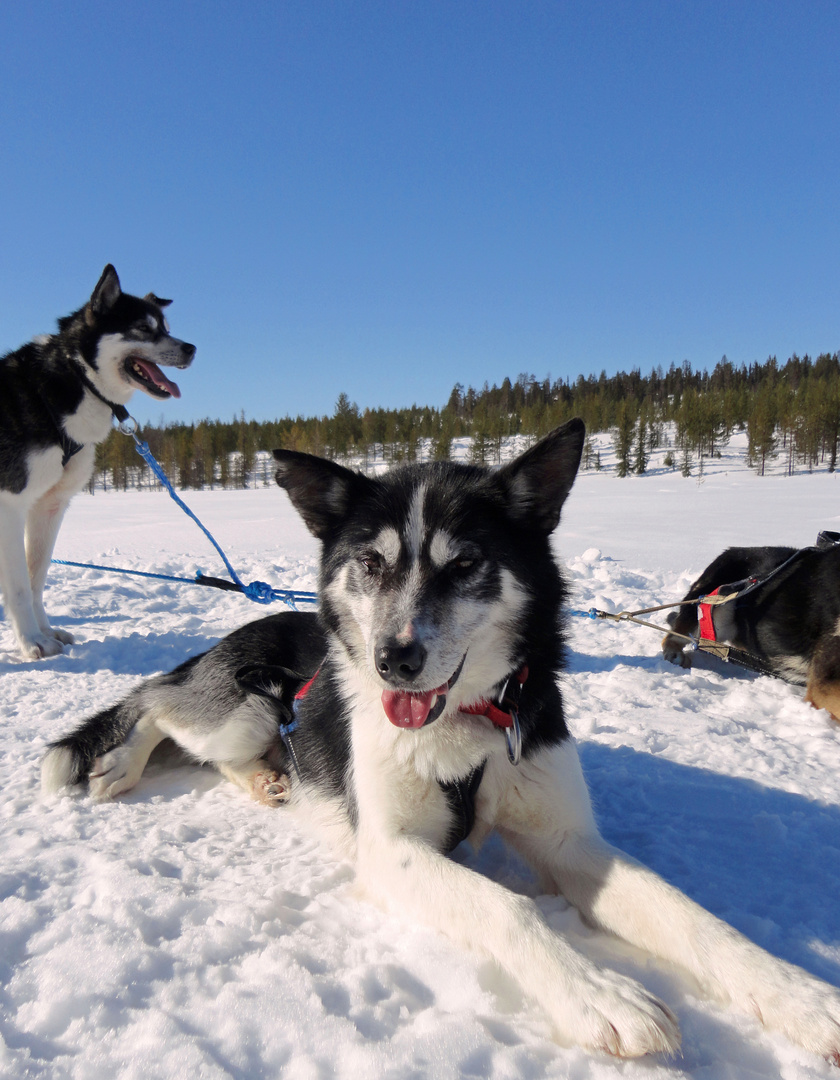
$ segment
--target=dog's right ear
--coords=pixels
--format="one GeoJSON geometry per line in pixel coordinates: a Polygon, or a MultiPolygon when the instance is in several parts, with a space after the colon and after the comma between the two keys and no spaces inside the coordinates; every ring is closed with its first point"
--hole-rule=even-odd
{"type": "Polygon", "coordinates": [[[108,264],[104,269],[100,278],[92,294],[86,310],[86,321],[92,325],[99,316],[110,310],[122,294],[120,282],[116,271],[112,264],[108,264]]]}
{"type": "Polygon", "coordinates": [[[273,453],[278,466],[275,475],[276,483],[287,491],[293,504],[311,533],[318,539],[324,539],[343,522],[352,504],[374,483],[359,473],[354,472],[326,459],[291,450],[276,449],[273,453]]]}

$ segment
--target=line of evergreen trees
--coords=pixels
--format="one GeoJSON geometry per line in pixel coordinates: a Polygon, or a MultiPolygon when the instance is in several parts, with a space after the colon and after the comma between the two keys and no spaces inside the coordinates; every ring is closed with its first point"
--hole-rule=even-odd
{"type": "MultiPolygon", "coordinates": [[[[454,438],[471,436],[472,459],[484,463],[499,462],[503,440],[514,434],[537,438],[573,416],[582,416],[590,433],[611,431],[619,476],[645,472],[650,452],[663,444],[666,423],[676,431],[674,452],[665,461],[688,475],[694,463],[717,454],[735,430],[747,430],[747,462],[762,476],[767,462],[781,454],[790,474],[798,467],[836,469],[840,431],[840,352],[815,358],[793,356],[781,366],[773,356],[765,362],[735,367],[724,356],[711,373],[693,371],[688,362],[642,376],[639,370],[564,380],[538,379],[528,372],[481,390],[455,385],[444,408],[361,409],[340,393],[332,416],[286,418],[260,423],[239,418],[145,428],[141,435],[178,488],[236,488],[271,482],[270,461],[258,452],[281,447],[359,462],[416,460],[423,439],[432,459],[448,459],[454,438]]],[[[154,479],[135,454],[133,441],[115,430],[98,449],[93,487],[154,486],[154,479]]],[[[590,442],[584,451],[584,467],[599,467],[590,442]]]]}

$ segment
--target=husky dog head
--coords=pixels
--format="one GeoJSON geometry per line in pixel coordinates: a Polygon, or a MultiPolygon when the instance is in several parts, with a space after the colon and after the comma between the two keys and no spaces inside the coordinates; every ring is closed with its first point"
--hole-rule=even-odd
{"type": "Polygon", "coordinates": [[[86,374],[108,400],[123,404],[135,389],[141,389],[151,396],[160,399],[181,396],[177,384],[167,378],[160,369],[161,365],[183,369],[189,366],[195,354],[195,346],[172,337],[162,309],[172,302],[149,293],[143,298],[123,293],[114,266],[107,264],[88,302],[83,308],[59,321],[59,336],[72,343],[73,349],[86,363],[86,374]]]}
{"type": "Polygon", "coordinates": [[[560,427],[512,462],[495,471],[451,462],[401,466],[374,480],[326,460],[293,451],[275,450],[277,483],[286,490],[311,533],[322,542],[320,593],[322,619],[369,690],[379,692],[386,715],[397,727],[418,728],[485,698],[523,664],[536,664],[552,680],[560,666],[562,642],[557,626],[564,586],[549,541],[578,469],[584,437],[584,423],[576,419],[560,427]]]}

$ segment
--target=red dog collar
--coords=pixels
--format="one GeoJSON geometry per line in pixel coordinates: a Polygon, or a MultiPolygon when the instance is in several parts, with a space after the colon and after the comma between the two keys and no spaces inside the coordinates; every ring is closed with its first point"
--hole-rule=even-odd
{"type": "Polygon", "coordinates": [[[508,760],[515,766],[519,764],[521,758],[522,740],[518,716],[518,706],[522,688],[529,675],[527,664],[506,681],[501,691],[499,703],[483,700],[459,710],[472,715],[482,715],[488,717],[494,725],[503,729],[506,741],[508,760]],[[515,683],[511,694],[511,682],[515,683]]]}
{"type": "Polygon", "coordinates": [[[503,689],[499,705],[491,701],[482,700],[468,707],[462,707],[460,711],[473,715],[483,715],[488,717],[494,725],[504,728],[511,728],[514,724],[514,714],[518,707],[519,692],[514,699],[508,692],[510,682],[514,679],[520,690],[527,679],[529,674],[527,665],[525,665],[510,678],[503,689]]]}

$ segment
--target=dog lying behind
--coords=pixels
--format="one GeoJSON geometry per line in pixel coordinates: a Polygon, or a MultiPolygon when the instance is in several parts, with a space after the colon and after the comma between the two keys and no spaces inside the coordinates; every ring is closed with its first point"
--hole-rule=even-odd
{"type": "Polygon", "coordinates": [[[141,683],[124,701],[95,715],[49,749],[41,778],[45,792],[86,781],[94,797],[113,797],[137,784],[152,750],[166,735],[267,804],[283,804],[325,833],[355,866],[358,882],[370,898],[401,918],[423,923],[494,959],[547,1010],[559,1039],[623,1057],[678,1050],[680,1037],[675,1015],[638,982],[592,963],[547,926],[534,902],[445,857],[463,836],[477,846],[494,828],[537,869],[546,889],[562,893],[590,923],[687,970],[711,994],[840,1064],[840,993],[803,970],[772,957],[661,879],[608,845],[599,835],[557,682],[564,654],[561,607],[567,592],[549,542],[579,466],[585,427],[575,419],[496,472],[456,463],[405,465],[375,480],[306,454],[276,450],[277,479],[322,547],[319,615],[286,612],[251,623],[172,672],[141,683]]]}
{"type": "Polygon", "coordinates": [[[54,545],[69,500],[88,483],[94,468],[95,445],[105,439],[111,428],[112,416],[128,417],[124,405],[138,387],[158,400],[181,396],[177,385],[164,376],[159,365],[187,368],[192,361],[196,347],[172,337],[162,310],[171,302],[149,294],[142,299],[123,293],[114,267],[106,266],[86,306],[58,321],[58,333],[38,338],[0,359],[0,582],[6,612],[24,659],[36,659],[60,653],[73,636],[50,626],[41,600],[54,545]]]}
{"type": "Polygon", "coordinates": [[[743,655],[744,663],[806,687],[806,700],[840,718],[840,535],[833,533],[821,533],[816,546],[799,550],[788,547],[729,547],[708,566],[690,588],[685,602],[717,591],[722,596],[736,591],[735,599],[707,608],[702,628],[698,619],[698,604],[686,602],[668,618],[672,631],[662,641],[664,658],[689,667],[691,654],[684,652],[687,637],[696,637],[700,628],[704,638],[727,644],[743,655]]]}

